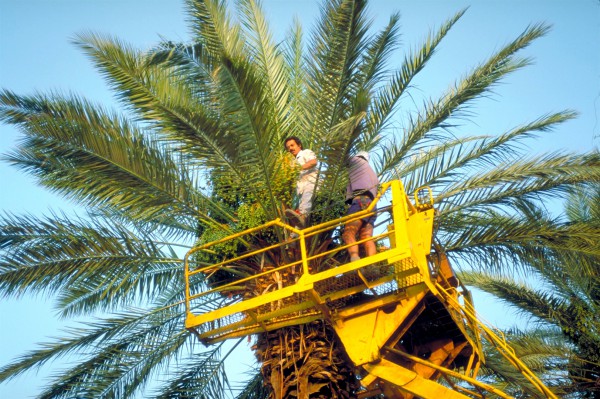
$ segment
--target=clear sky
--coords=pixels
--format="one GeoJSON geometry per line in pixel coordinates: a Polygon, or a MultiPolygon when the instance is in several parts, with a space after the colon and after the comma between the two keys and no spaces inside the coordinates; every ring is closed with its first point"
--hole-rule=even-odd
{"type": "MultiPolygon", "coordinates": [[[[521,53],[534,59],[534,64],[514,74],[497,87],[493,96],[473,105],[474,121],[463,128],[464,134],[497,134],[551,112],[572,108],[580,113],[580,117],[563,125],[532,145],[531,151],[584,151],[598,146],[600,137],[600,1],[596,0],[393,0],[376,0],[369,3],[376,26],[385,23],[393,9],[401,13],[402,50],[418,46],[427,33],[467,5],[469,10],[448,35],[424,73],[414,83],[413,95],[437,96],[506,43],[513,39],[531,23],[546,22],[553,26],[552,31],[521,53]]],[[[55,91],[64,93],[73,92],[110,107],[118,107],[110,91],[84,54],[71,42],[76,34],[88,31],[111,34],[141,49],[148,49],[162,37],[174,41],[186,41],[189,37],[183,0],[0,0],[0,87],[24,94],[55,91]]],[[[66,324],[55,317],[50,298],[2,299],[0,303],[0,367],[52,336],[57,336],[66,324]]],[[[0,211],[41,215],[51,209],[71,210],[73,205],[37,187],[33,179],[2,161],[0,165],[0,211]]],[[[264,4],[275,35],[280,39],[296,14],[308,33],[318,12],[318,0],[264,0],[264,4]]],[[[48,373],[29,373],[0,385],[0,397],[7,399],[32,397],[40,390],[48,373]]],[[[18,132],[10,126],[0,125],[0,154],[10,152],[19,138],[18,132]]],[[[485,319],[494,320],[495,307],[479,304],[478,309],[485,319]]],[[[403,57],[399,55],[395,60],[399,66],[403,57]]],[[[241,363],[252,363],[248,358],[241,363]]]]}

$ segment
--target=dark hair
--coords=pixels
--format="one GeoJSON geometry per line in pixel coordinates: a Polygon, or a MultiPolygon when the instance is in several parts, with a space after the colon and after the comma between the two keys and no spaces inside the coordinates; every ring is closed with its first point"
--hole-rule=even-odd
{"type": "Polygon", "coordinates": [[[303,149],[302,141],[296,136],[290,136],[284,140],[284,147],[287,142],[292,140],[295,141],[298,146],[302,149],[303,149]]]}

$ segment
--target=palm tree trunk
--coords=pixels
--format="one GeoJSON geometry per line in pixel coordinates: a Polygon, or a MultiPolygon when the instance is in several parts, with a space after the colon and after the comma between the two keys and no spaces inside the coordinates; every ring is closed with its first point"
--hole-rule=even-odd
{"type": "Polygon", "coordinates": [[[262,334],[258,338],[255,352],[258,360],[262,363],[261,371],[265,384],[271,391],[270,399],[296,398],[301,399],[325,399],[356,398],[359,385],[352,365],[345,355],[342,345],[337,341],[334,330],[323,321],[316,321],[308,324],[290,327],[262,334]]]}

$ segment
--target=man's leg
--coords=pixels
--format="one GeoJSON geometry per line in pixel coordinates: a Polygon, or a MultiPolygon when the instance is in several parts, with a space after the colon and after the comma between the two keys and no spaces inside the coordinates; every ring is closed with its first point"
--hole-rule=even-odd
{"type": "Polygon", "coordinates": [[[291,209],[287,209],[285,213],[289,220],[292,225],[301,229],[306,227],[306,220],[307,216],[311,209],[312,205],[312,199],[314,188],[314,186],[308,186],[308,185],[297,192],[300,198],[299,202],[298,211],[295,211],[291,209]]]}
{"type": "Polygon", "coordinates": [[[299,205],[298,209],[300,214],[306,217],[307,214],[311,211],[312,205],[312,199],[314,191],[314,186],[312,185],[306,184],[301,193],[299,193],[300,197],[299,205]]]}
{"type": "MultiPolygon", "coordinates": [[[[356,242],[356,236],[362,224],[362,220],[356,220],[346,224],[342,236],[345,244],[351,244],[356,242]]],[[[359,250],[358,245],[353,245],[347,248],[350,257],[350,261],[354,261],[360,259],[359,254],[359,250]]]]}
{"type": "MultiPolygon", "coordinates": [[[[305,185],[298,185],[297,190],[297,195],[299,198],[298,210],[290,209],[286,209],[285,214],[289,222],[292,226],[297,227],[301,229],[305,227],[306,221],[306,217],[307,209],[310,210],[310,197],[306,194],[307,192],[305,185]]],[[[312,191],[310,194],[312,195],[312,191]]]]}
{"type": "MultiPolygon", "coordinates": [[[[370,223],[363,223],[362,227],[359,231],[360,240],[363,240],[373,236],[374,226],[370,223]]],[[[365,252],[367,256],[376,255],[376,246],[374,241],[371,240],[364,243],[365,252]]]]}

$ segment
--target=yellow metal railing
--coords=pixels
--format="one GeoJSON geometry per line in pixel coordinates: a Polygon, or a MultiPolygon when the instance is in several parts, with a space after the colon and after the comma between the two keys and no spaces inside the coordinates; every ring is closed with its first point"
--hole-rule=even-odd
{"type": "Polygon", "coordinates": [[[299,230],[277,219],[262,225],[191,249],[185,256],[186,327],[195,330],[202,339],[213,341],[303,323],[327,316],[327,312],[346,307],[355,295],[363,291],[377,295],[384,295],[423,281],[430,276],[424,255],[430,250],[433,213],[432,208],[418,210],[407,197],[399,180],[382,184],[378,195],[368,208],[358,213],[299,230]],[[356,244],[372,239],[379,248],[378,254],[349,263],[342,253],[349,247],[340,242],[339,230],[344,224],[373,214],[384,215],[387,220],[393,221],[386,230],[356,244]],[[250,243],[258,233],[285,238],[279,242],[204,265],[196,259],[195,255],[205,253],[214,257],[221,245],[250,243]],[[375,209],[382,199],[391,193],[391,205],[375,209]],[[201,292],[192,292],[192,287],[202,287],[201,292]],[[327,247],[321,246],[323,241],[332,243],[327,247]],[[231,277],[219,281],[219,275],[231,277]],[[422,230],[415,239],[415,229],[422,230]],[[297,238],[291,238],[291,233],[297,234],[297,238]]]}

